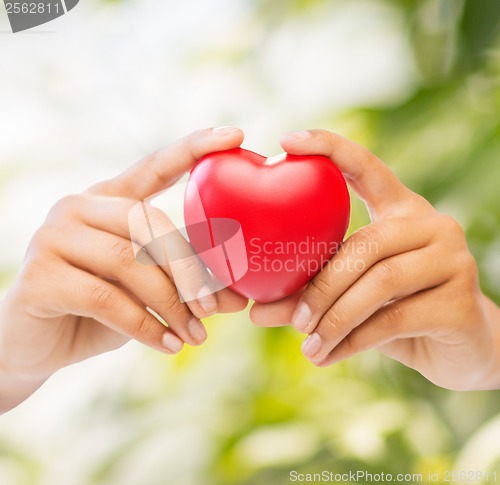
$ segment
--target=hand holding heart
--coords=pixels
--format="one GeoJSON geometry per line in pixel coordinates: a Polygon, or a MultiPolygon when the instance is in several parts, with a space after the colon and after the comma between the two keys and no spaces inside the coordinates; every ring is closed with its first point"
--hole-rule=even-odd
{"type": "Polygon", "coordinates": [[[491,389],[500,387],[500,310],[480,292],[476,263],[468,249],[462,229],[455,220],[436,211],[427,201],[404,186],[382,162],[365,149],[337,135],[324,131],[314,130],[285,135],[281,141],[284,151],[297,155],[326,155],[339,167],[350,185],[367,206],[373,223],[350,235],[340,250],[303,291],[274,303],[255,303],[250,314],[254,324],[265,326],[276,326],[292,322],[296,329],[309,335],[302,347],[304,355],[318,366],[327,366],[365,350],[374,348],[416,370],[438,385],[452,389],[491,389]],[[356,248],[368,244],[372,251],[360,252],[356,248]],[[349,258],[356,260],[355,268],[348,264],[349,258]]]}
{"type": "MultiPolygon", "coordinates": [[[[429,203],[402,185],[385,165],[365,149],[337,135],[322,131],[289,133],[282,138],[282,146],[305,181],[322,174],[315,206],[287,211],[294,203],[296,184],[290,177],[282,191],[291,197],[275,218],[276,227],[298,215],[296,242],[303,231],[311,231],[323,241],[342,239],[349,202],[342,195],[342,184],[334,165],[339,168],[355,192],[365,201],[374,223],[355,232],[304,289],[304,274],[295,274],[288,287],[282,273],[272,284],[280,287],[269,300],[296,292],[274,303],[255,303],[250,314],[256,325],[275,326],[292,322],[299,331],[309,334],[302,352],[316,365],[325,366],[372,347],[415,369],[437,384],[452,389],[500,388],[500,310],[480,292],[476,264],[468,250],[462,230],[452,218],[438,213],[429,203]],[[332,219],[324,205],[344,204],[340,216],[332,219]],[[375,249],[361,254],[355,250],[366,243],[375,249]],[[346,264],[354,257],[360,265],[346,264]]],[[[172,184],[208,153],[237,149],[244,138],[241,130],[226,127],[197,132],[139,162],[116,178],[102,182],[77,195],[68,196],[57,203],[31,241],[20,273],[0,307],[0,411],[12,408],[36,390],[54,372],[64,366],[117,348],[132,338],[167,354],[178,353],[185,343],[199,346],[207,336],[200,319],[216,312],[232,312],[244,309],[247,299],[227,289],[209,295],[204,290],[208,277],[203,265],[194,264],[184,269],[188,280],[194,282],[197,298],[185,304],[180,300],[170,266],[159,263],[153,254],[142,255],[152,264],[140,264],[131,243],[143,245],[149,234],[130,234],[128,215],[139,203],[151,225],[164,232],[175,230],[168,217],[147,203],[149,197],[172,184]],[[146,309],[150,308],[169,324],[167,328],[146,309]]],[[[234,289],[247,296],[260,288],[262,280],[248,278],[234,289]]],[[[190,261],[197,260],[188,244],[180,250],[190,261]]],[[[265,290],[260,301],[267,301],[265,290]]]]}
{"type": "MultiPolygon", "coordinates": [[[[166,354],[178,353],[185,343],[199,346],[206,338],[206,330],[199,319],[215,312],[234,312],[246,308],[247,300],[227,289],[211,295],[201,294],[199,298],[186,304],[181,302],[168,265],[156,264],[147,253],[143,257],[149,264],[142,264],[137,260],[132,243],[143,245],[149,236],[149,230],[137,231],[132,239],[129,228],[129,216],[133,207],[142,206],[151,226],[160,233],[171,233],[175,228],[163,212],[147,203],[149,197],[171,185],[202,157],[210,152],[238,147],[244,138],[241,130],[226,127],[199,131],[145,158],[117,177],[97,184],[82,193],[63,198],[51,209],[45,222],[32,238],[19,275],[6,297],[0,304],[0,412],[10,409],[25,399],[59,368],[119,347],[132,338],[166,354]],[[167,328],[146,309],[151,309],[169,324],[167,328]]],[[[185,275],[202,289],[206,279],[201,265],[186,267],[185,275]]],[[[183,253],[188,254],[190,249],[184,239],[183,253]]]]}

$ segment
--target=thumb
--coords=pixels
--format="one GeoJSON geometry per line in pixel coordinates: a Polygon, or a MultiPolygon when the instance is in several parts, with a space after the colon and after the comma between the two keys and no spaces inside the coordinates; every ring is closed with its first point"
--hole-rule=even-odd
{"type": "Polygon", "coordinates": [[[401,183],[389,168],[373,154],[363,147],[341,136],[325,130],[310,130],[287,133],[281,137],[281,145],[287,153],[298,155],[322,155],[330,158],[341,171],[358,196],[365,201],[373,218],[379,217],[384,211],[406,199],[417,196],[401,183]]]}
{"type": "Polygon", "coordinates": [[[240,146],[244,137],[243,133],[240,129],[231,127],[220,127],[197,131],[181,139],[169,147],[160,150],[146,157],[116,177],[93,186],[90,191],[102,194],[143,200],[154,194],[163,190],[172,185],[202,157],[210,152],[232,149],[240,146]]]}

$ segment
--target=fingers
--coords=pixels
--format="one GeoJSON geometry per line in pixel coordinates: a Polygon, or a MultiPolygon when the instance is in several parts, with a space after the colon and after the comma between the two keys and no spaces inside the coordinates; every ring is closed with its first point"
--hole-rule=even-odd
{"type": "Polygon", "coordinates": [[[75,200],[67,202],[80,222],[93,228],[113,234],[125,239],[132,238],[135,253],[142,264],[158,265],[176,286],[178,292],[194,314],[200,319],[218,312],[217,296],[213,290],[213,279],[190,245],[163,211],[148,204],[121,197],[109,197],[88,194],[84,197],[75,196],[75,200]],[[144,247],[148,248],[148,253],[139,252],[144,247]],[[175,268],[175,275],[172,269],[173,264],[175,268]]]}
{"type": "Polygon", "coordinates": [[[207,334],[200,320],[192,315],[187,306],[181,303],[175,286],[171,283],[166,274],[157,266],[137,263],[130,241],[99,230],[87,228],[83,230],[69,230],[64,237],[64,244],[60,244],[57,251],[64,259],[72,265],[109,280],[116,280],[142,303],[142,307],[148,307],[158,314],[183,341],[193,345],[199,345],[206,340],[207,334]]]}
{"type": "Polygon", "coordinates": [[[373,216],[380,217],[383,212],[401,203],[409,198],[420,198],[405,187],[385,164],[365,148],[339,135],[323,130],[311,130],[294,132],[283,135],[281,139],[281,145],[287,153],[298,155],[323,155],[329,157],[342,172],[359,197],[367,203],[373,216]]]}
{"type": "MultiPolygon", "coordinates": [[[[113,198],[96,195],[87,195],[85,198],[72,202],[77,215],[82,223],[100,230],[112,233],[123,238],[132,238],[136,253],[143,247],[148,247],[153,264],[157,264],[169,277],[191,310],[199,319],[218,312],[225,313],[240,311],[247,306],[248,300],[227,289],[215,291],[220,285],[207,271],[206,267],[196,255],[191,246],[163,211],[148,204],[140,203],[131,199],[118,197],[113,198]],[[173,258],[177,259],[174,276],[170,262],[173,258]],[[148,245],[153,237],[158,238],[158,244],[148,245]]],[[[142,256],[140,261],[144,263],[142,256]]]]}
{"type": "MultiPolygon", "coordinates": [[[[183,300],[187,302],[192,311],[200,316],[208,316],[217,312],[218,308],[217,299],[214,294],[217,288],[217,283],[208,272],[205,266],[188,242],[164,212],[143,202],[139,202],[129,212],[129,218],[130,238],[146,249],[147,254],[151,257],[151,264],[157,264],[164,270],[176,287],[183,300]]],[[[148,263],[142,256],[140,259],[142,263],[148,263]]]]}
{"type": "Polygon", "coordinates": [[[305,289],[302,297],[291,319],[292,323],[299,332],[311,333],[323,315],[337,300],[340,296],[362,277],[378,262],[402,253],[422,248],[431,242],[435,231],[433,221],[427,218],[397,218],[378,221],[362,228],[351,235],[318,275],[311,281],[305,289]]]}
{"type": "Polygon", "coordinates": [[[291,322],[293,312],[296,307],[302,293],[302,290],[296,293],[278,301],[269,303],[254,303],[251,308],[250,313],[250,318],[253,323],[259,326],[272,327],[277,327],[287,325],[291,322]]]}
{"type": "Polygon", "coordinates": [[[441,247],[434,245],[420,250],[408,252],[379,262],[374,266],[333,304],[322,317],[313,333],[305,341],[302,348],[304,355],[314,362],[320,362],[349,334],[388,302],[440,285],[449,279],[453,270],[449,261],[442,257],[441,247]],[[425,266],[425,261],[434,261],[432,267],[425,266]]]}
{"type": "Polygon", "coordinates": [[[241,296],[237,294],[230,289],[229,288],[225,288],[216,293],[218,304],[218,313],[231,313],[243,311],[247,307],[248,303],[248,299],[241,296]]]}
{"type": "Polygon", "coordinates": [[[241,130],[231,127],[214,128],[197,131],[166,148],[158,151],[140,161],[117,177],[96,185],[90,189],[95,193],[132,198],[138,200],[142,200],[167,188],[194,165],[198,159],[209,153],[239,147],[243,140],[243,134],[241,130]]]}
{"type": "MultiPolygon", "coordinates": [[[[121,197],[114,197],[85,193],[81,195],[72,195],[60,200],[51,211],[46,221],[60,233],[67,230],[67,223],[61,224],[60,221],[73,220],[78,223],[128,239],[132,236],[135,253],[152,241],[151,231],[155,237],[170,234],[168,246],[174,246],[175,254],[183,254],[189,264],[177,265],[174,279],[168,259],[173,255],[165,253],[161,244],[156,247],[156,260],[150,264],[157,264],[184,293],[184,300],[193,299],[187,303],[193,313],[200,319],[216,312],[235,312],[244,309],[249,301],[228,289],[221,290],[207,297],[213,297],[207,306],[206,297],[203,306],[195,298],[205,286],[214,289],[219,285],[207,271],[205,265],[195,255],[190,244],[182,236],[164,212],[148,204],[143,205],[132,199],[121,197]],[[129,217],[131,218],[132,234],[129,225],[129,217]],[[150,223],[145,219],[145,212],[150,223]]],[[[54,237],[48,242],[52,244],[54,237]]],[[[141,254],[140,260],[144,262],[141,254]]],[[[207,296],[206,289],[204,295],[207,296]]]]}
{"type": "Polygon", "coordinates": [[[66,313],[94,319],[129,338],[137,340],[155,349],[168,354],[178,353],[183,348],[183,343],[176,334],[166,327],[144,308],[129,297],[125,292],[108,282],[77,268],[69,268],[69,273],[65,284],[58,287],[61,294],[60,299],[61,310],[66,313]]]}
{"type": "Polygon", "coordinates": [[[420,312],[423,300],[430,298],[427,294],[423,292],[388,304],[377,311],[360,326],[356,328],[339,343],[325,358],[316,364],[321,367],[328,366],[367,350],[388,345],[392,342],[397,341],[397,353],[401,362],[410,366],[415,343],[412,339],[425,336],[429,330],[429,325],[436,320],[434,315],[422,316],[420,312]]]}
{"type": "Polygon", "coordinates": [[[449,289],[441,288],[426,290],[384,305],[361,325],[355,329],[347,336],[320,362],[315,364],[321,367],[328,366],[367,350],[377,348],[390,357],[410,367],[415,368],[414,357],[424,349],[418,347],[425,345],[425,341],[419,337],[437,338],[445,342],[450,342],[450,336],[445,333],[456,333],[456,328],[444,329],[438,323],[446,320],[449,311],[448,304],[435,306],[436,299],[451,303],[453,296],[449,294],[449,289]]]}

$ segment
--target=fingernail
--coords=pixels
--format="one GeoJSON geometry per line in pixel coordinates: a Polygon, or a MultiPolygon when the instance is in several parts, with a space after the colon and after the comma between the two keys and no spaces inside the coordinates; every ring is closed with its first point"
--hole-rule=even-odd
{"type": "Polygon", "coordinates": [[[206,340],[207,336],[206,330],[201,321],[196,318],[191,318],[188,325],[188,331],[193,339],[200,344],[206,340]]]}
{"type": "Polygon", "coordinates": [[[164,347],[174,353],[177,353],[181,351],[183,347],[183,342],[175,335],[169,332],[165,332],[162,338],[162,342],[164,347]]]}
{"type": "Polygon", "coordinates": [[[227,126],[220,126],[222,127],[213,128],[212,133],[216,135],[222,136],[226,136],[237,132],[241,130],[240,129],[235,127],[227,126]]]}
{"type": "Polygon", "coordinates": [[[311,323],[312,319],[312,313],[309,307],[305,302],[301,302],[297,307],[292,317],[292,323],[295,328],[300,332],[306,332],[311,323]]]}
{"type": "Polygon", "coordinates": [[[199,292],[197,297],[197,301],[199,305],[203,311],[207,316],[212,315],[218,311],[217,301],[215,297],[207,286],[204,286],[199,292]]]}
{"type": "Polygon", "coordinates": [[[286,133],[285,136],[291,137],[299,139],[304,140],[311,137],[311,135],[310,131],[305,130],[301,130],[299,131],[294,131],[286,133]]]}
{"type": "Polygon", "coordinates": [[[303,354],[308,357],[314,357],[319,351],[321,347],[321,338],[318,333],[313,333],[304,341],[301,347],[303,354]]]}

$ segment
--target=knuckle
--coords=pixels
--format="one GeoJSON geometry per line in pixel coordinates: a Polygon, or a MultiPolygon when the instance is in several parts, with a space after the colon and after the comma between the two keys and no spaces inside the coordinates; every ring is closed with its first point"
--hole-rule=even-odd
{"type": "Polygon", "coordinates": [[[89,296],[90,305],[97,308],[104,309],[108,309],[113,307],[118,304],[120,299],[118,294],[114,288],[105,284],[103,284],[95,287],[90,291],[89,296]]]}
{"type": "Polygon", "coordinates": [[[373,223],[368,225],[361,228],[353,234],[352,239],[352,244],[364,246],[368,247],[375,242],[378,244],[383,245],[386,239],[386,236],[378,224],[373,223]]]}
{"type": "Polygon", "coordinates": [[[329,300],[332,295],[332,291],[330,286],[326,280],[322,277],[318,277],[312,279],[308,291],[313,298],[320,300],[329,300]]]}
{"type": "Polygon", "coordinates": [[[183,273],[191,275],[198,275],[200,270],[204,269],[204,266],[199,257],[186,257],[178,261],[179,267],[182,272],[183,273]]]}
{"type": "Polygon", "coordinates": [[[467,251],[462,254],[462,255],[459,263],[464,272],[471,275],[477,275],[478,271],[478,267],[475,259],[472,254],[468,251],[467,251]]]}
{"type": "Polygon", "coordinates": [[[307,131],[309,131],[310,135],[317,139],[318,139],[328,147],[333,146],[337,143],[339,136],[335,133],[327,130],[321,129],[312,129],[307,131]]]}
{"type": "Polygon", "coordinates": [[[25,309],[28,314],[32,314],[33,308],[40,299],[40,290],[45,287],[41,283],[45,281],[46,275],[47,273],[45,269],[30,263],[23,268],[17,277],[16,282],[11,291],[11,298],[14,303],[25,309]]]}
{"type": "Polygon", "coordinates": [[[358,349],[353,337],[352,334],[348,334],[342,341],[341,344],[340,344],[347,355],[353,355],[358,352],[359,349],[358,349]]]}
{"type": "Polygon", "coordinates": [[[384,260],[377,264],[374,270],[374,274],[373,281],[377,287],[382,287],[398,285],[402,280],[404,276],[404,271],[402,265],[396,260],[384,260]]]}
{"type": "Polygon", "coordinates": [[[191,157],[196,160],[200,158],[203,154],[198,148],[200,140],[211,134],[213,130],[210,127],[205,129],[201,129],[194,131],[188,135],[185,139],[185,145],[186,149],[191,157]]]}
{"type": "Polygon", "coordinates": [[[404,196],[400,203],[393,207],[391,213],[395,216],[407,216],[412,214],[418,216],[422,216],[422,214],[427,214],[436,212],[431,203],[421,195],[416,193],[404,186],[401,186],[401,191],[404,196]]]}
{"type": "Polygon", "coordinates": [[[58,200],[52,207],[49,212],[48,218],[55,218],[66,217],[69,215],[74,214],[81,204],[81,196],[76,194],[70,194],[58,200]]]}
{"type": "Polygon", "coordinates": [[[421,195],[416,193],[405,187],[407,189],[410,196],[409,196],[408,200],[411,200],[412,206],[419,211],[419,214],[423,212],[420,212],[424,210],[430,211],[429,210],[435,211],[434,207],[432,205],[426,198],[421,195]]]}
{"type": "Polygon", "coordinates": [[[439,218],[439,223],[440,231],[444,234],[449,238],[455,238],[459,237],[465,240],[465,235],[464,231],[462,227],[457,220],[450,216],[445,214],[441,214],[439,218]]]}
{"type": "Polygon", "coordinates": [[[463,281],[467,282],[472,287],[476,286],[479,278],[479,274],[478,267],[476,261],[472,255],[469,251],[463,251],[457,256],[455,266],[457,268],[458,274],[462,276],[463,281]]]}
{"type": "Polygon", "coordinates": [[[333,144],[337,144],[337,143],[339,139],[340,138],[338,134],[334,132],[325,130],[319,130],[322,135],[329,138],[330,142],[333,144]]]}
{"type": "Polygon", "coordinates": [[[150,161],[150,166],[149,170],[151,174],[152,180],[153,178],[155,182],[161,186],[165,186],[166,187],[170,181],[170,178],[155,164],[151,162],[150,161]]]}
{"type": "Polygon", "coordinates": [[[36,257],[34,258],[30,258],[23,267],[20,273],[19,273],[17,281],[23,289],[22,293],[26,295],[28,300],[29,300],[31,294],[31,290],[36,290],[41,282],[45,282],[45,280],[50,271],[45,264],[48,258],[40,258],[36,257]]]}
{"type": "Polygon", "coordinates": [[[195,130],[188,135],[187,138],[188,143],[193,143],[200,138],[209,135],[213,132],[213,128],[203,128],[195,130]]]}
{"type": "Polygon", "coordinates": [[[62,260],[52,252],[45,249],[38,245],[34,246],[30,242],[30,247],[27,252],[22,268],[17,277],[13,292],[24,307],[28,308],[34,305],[42,299],[41,295],[45,295],[43,298],[44,302],[48,299],[47,294],[50,288],[54,289],[53,284],[56,283],[56,288],[59,283],[57,279],[54,275],[59,271],[62,260]]]}
{"type": "Polygon", "coordinates": [[[332,308],[323,316],[322,321],[322,326],[326,333],[330,335],[335,334],[339,330],[342,320],[341,316],[338,310],[332,308]]]}
{"type": "Polygon", "coordinates": [[[44,224],[44,225],[35,231],[30,242],[30,247],[28,251],[33,250],[37,251],[40,250],[45,250],[54,246],[54,243],[57,238],[54,228],[48,224],[44,224]]]}
{"type": "Polygon", "coordinates": [[[179,296],[176,291],[172,291],[167,297],[164,303],[167,312],[173,314],[179,314],[183,313],[185,309],[184,305],[180,301],[179,296]]]}
{"type": "MultiPolygon", "coordinates": [[[[156,186],[161,187],[161,189],[168,187],[171,181],[171,178],[165,168],[164,163],[161,163],[164,158],[170,154],[172,150],[179,143],[178,141],[175,145],[160,149],[145,157],[137,163],[148,173],[148,179],[156,186]]],[[[127,177],[127,172],[124,172],[121,176],[111,180],[113,181],[121,181],[124,188],[128,192],[133,190],[134,185],[136,185],[137,181],[127,177]]]]}
{"type": "Polygon", "coordinates": [[[335,147],[338,143],[339,137],[340,136],[335,133],[327,130],[312,130],[314,135],[322,137],[325,141],[330,147],[335,147]]]}
{"type": "Polygon", "coordinates": [[[120,176],[115,177],[107,179],[93,184],[87,188],[83,193],[89,195],[104,196],[115,196],[114,189],[113,191],[113,186],[115,182],[120,176]]]}
{"type": "Polygon", "coordinates": [[[383,325],[389,329],[394,329],[398,327],[403,319],[403,315],[401,310],[397,304],[387,304],[382,310],[383,325]]]}
{"type": "Polygon", "coordinates": [[[139,320],[136,331],[137,335],[141,337],[147,336],[153,334],[159,322],[155,317],[148,312],[139,320]]]}
{"type": "Polygon", "coordinates": [[[174,279],[182,283],[189,285],[189,287],[208,286],[210,283],[206,277],[205,268],[199,258],[195,257],[187,257],[182,259],[178,260],[175,268],[174,279]]]}
{"type": "Polygon", "coordinates": [[[128,269],[133,267],[136,263],[136,258],[131,242],[121,240],[115,243],[114,243],[111,249],[114,258],[118,265],[122,266],[128,269]]]}
{"type": "Polygon", "coordinates": [[[173,227],[165,213],[160,209],[149,205],[147,208],[147,214],[149,222],[150,229],[156,237],[160,237],[168,232],[173,229],[173,227]]]}
{"type": "Polygon", "coordinates": [[[86,192],[90,194],[100,194],[104,193],[105,183],[101,181],[102,182],[95,183],[90,186],[86,189],[86,192]]]}

